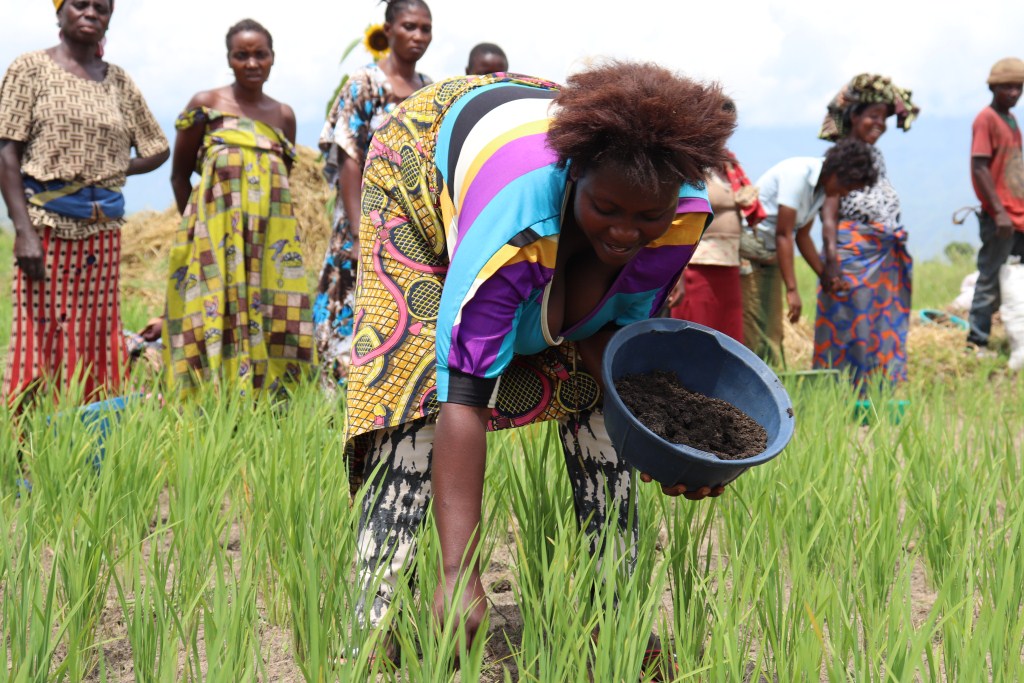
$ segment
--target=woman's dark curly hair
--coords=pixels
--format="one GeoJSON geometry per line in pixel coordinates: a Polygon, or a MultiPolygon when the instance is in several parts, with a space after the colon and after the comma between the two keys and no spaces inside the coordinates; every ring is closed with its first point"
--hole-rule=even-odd
{"type": "Polygon", "coordinates": [[[554,101],[559,105],[549,129],[547,144],[556,153],[560,167],[570,162],[581,173],[594,166],[612,164],[620,168],[629,182],[639,187],[671,181],[695,184],[703,182],[708,168],[720,166],[726,159],[725,144],[735,128],[735,109],[727,106],[728,100],[717,83],[702,83],[683,77],[653,63],[611,61],[571,76],[554,101]]]}
{"type": "Polygon", "coordinates": [[[393,23],[401,12],[417,7],[423,7],[430,15],[430,8],[424,0],[379,0],[386,5],[385,14],[385,22],[389,23],[393,23]]]}
{"type": "Polygon", "coordinates": [[[247,18],[240,21],[230,27],[226,35],[226,46],[230,53],[232,40],[237,33],[245,32],[253,32],[263,34],[267,39],[269,48],[273,53],[273,39],[268,29],[258,22],[252,19],[247,18]]]}
{"type": "Polygon", "coordinates": [[[843,186],[866,187],[874,186],[878,177],[878,170],[874,161],[871,145],[850,137],[845,137],[837,142],[826,152],[821,174],[822,180],[834,174],[843,186]]]}

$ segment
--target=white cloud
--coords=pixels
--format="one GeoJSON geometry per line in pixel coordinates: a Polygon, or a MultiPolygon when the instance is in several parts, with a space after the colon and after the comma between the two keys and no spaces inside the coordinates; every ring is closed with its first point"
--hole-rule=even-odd
{"type": "MultiPolygon", "coordinates": [[[[493,1],[433,0],[435,41],[419,66],[435,79],[462,73],[469,47],[482,40],[500,43],[508,52],[513,70],[560,80],[590,57],[603,56],[654,60],[699,77],[720,79],[738,101],[743,125],[765,126],[815,123],[837,87],[855,72],[879,70],[913,91],[926,116],[969,116],[988,99],[984,81],[991,63],[1008,54],[1023,53],[1019,28],[1024,25],[1024,3],[1001,0],[972,4],[969,10],[915,0],[837,4],[811,0],[714,2],[596,1],[587,3],[546,0],[493,1]]],[[[288,4],[277,0],[178,0],[171,2],[119,0],[110,33],[109,58],[129,71],[162,121],[171,119],[194,92],[230,82],[222,36],[231,24],[246,15],[262,22],[274,33],[277,63],[267,91],[294,106],[301,122],[300,140],[314,139],[326,101],[344,70],[358,66],[367,57],[360,51],[342,68],[337,62],[344,47],[370,23],[381,20],[384,8],[372,1],[293,0],[288,4]]],[[[22,52],[56,43],[52,5],[44,0],[2,0],[6,6],[0,33],[0,68],[22,52]]]]}

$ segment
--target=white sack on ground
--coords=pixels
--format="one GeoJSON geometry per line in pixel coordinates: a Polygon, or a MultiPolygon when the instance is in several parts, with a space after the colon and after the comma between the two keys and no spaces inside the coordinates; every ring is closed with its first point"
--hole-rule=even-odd
{"type": "Polygon", "coordinates": [[[1009,361],[1010,368],[1015,371],[1024,368],[1024,266],[1019,257],[1014,257],[1000,268],[1001,315],[1011,347],[1011,355],[1009,361]]]}

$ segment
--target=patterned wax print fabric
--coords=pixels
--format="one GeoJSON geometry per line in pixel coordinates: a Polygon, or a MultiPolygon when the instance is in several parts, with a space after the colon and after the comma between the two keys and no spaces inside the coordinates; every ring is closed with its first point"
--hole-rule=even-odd
{"type": "Polygon", "coordinates": [[[876,74],[862,73],[850,80],[828,104],[827,112],[819,132],[820,139],[834,142],[850,134],[850,125],[849,114],[856,105],[886,104],[897,119],[897,127],[906,132],[921,111],[911,100],[911,91],[899,87],[887,77],[876,74]]]}
{"type": "Polygon", "coordinates": [[[621,272],[597,308],[555,339],[546,327],[545,296],[552,278],[566,200],[571,194],[568,168],[559,168],[546,140],[556,85],[529,77],[503,74],[449,79],[422,90],[398,107],[372,139],[363,181],[360,277],[356,292],[355,327],[348,387],[348,438],[435,414],[441,401],[492,407],[491,430],[555,418],[596,406],[600,398],[597,382],[579,366],[573,341],[654,315],[694,250],[711,214],[705,190],[683,186],[677,217],[665,235],[642,250],[621,272]]]}
{"type": "MultiPolygon", "coordinates": [[[[354,251],[359,221],[354,225],[346,215],[339,191],[335,201],[333,228],[319,279],[314,308],[314,318],[323,385],[328,391],[346,382],[353,328],[353,310],[357,255],[354,251]]],[[[332,106],[321,142],[322,147],[332,142],[362,166],[372,136],[387,115],[399,102],[385,73],[374,63],[352,74],[332,106]]],[[[426,75],[417,74],[424,84],[432,83],[426,75]]]]}
{"type": "MultiPolygon", "coordinates": [[[[0,87],[0,138],[25,143],[21,173],[41,182],[60,181],[108,189],[118,189],[124,186],[133,146],[141,157],[152,156],[168,149],[167,141],[136,85],[120,67],[110,64],[105,79],[98,82],[76,76],[58,65],[45,50],[21,55],[11,64],[0,87]]],[[[93,222],[67,217],[30,204],[27,209],[35,227],[47,226],[54,229],[54,236],[61,239],[82,239],[102,231],[119,229],[124,222],[118,219],[93,222]]]]}
{"type": "Polygon", "coordinates": [[[901,225],[899,199],[889,180],[881,152],[873,148],[879,180],[872,187],[849,194],[841,201],[837,245],[841,274],[849,289],[844,291],[824,292],[819,285],[813,367],[841,369],[848,372],[852,381],[863,390],[878,381],[899,382],[907,379],[906,341],[910,312],[912,261],[906,247],[907,234],[901,225]]]}
{"type": "Polygon", "coordinates": [[[122,335],[118,289],[121,242],[121,231],[102,231],[84,239],[68,240],[57,238],[55,229],[45,226],[40,229],[46,278],[38,281],[30,280],[20,268],[15,267],[12,285],[13,320],[9,353],[3,386],[4,398],[11,407],[22,397],[26,397],[43,382],[52,382],[58,393],[64,392],[74,383],[79,383],[86,403],[119,394],[128,369],[128,358],[122,335]]]}
{"type": "Polygon", "coordinates": [[[175,123],[180,130],[203,124],[205,131],[197,169],[201,180],[194,186],[171,252],[165,323],[163,332],[168,384],[187,392],[203,381],[222,382],[261,394],[265,389],[275,394],[293,387],[314,360],[312,310],[301,249],[299,229],[293,211],[286,159],[295,157],[292,146],[281,131],[258,121],[205,108],[186,111],[175,123]]]}

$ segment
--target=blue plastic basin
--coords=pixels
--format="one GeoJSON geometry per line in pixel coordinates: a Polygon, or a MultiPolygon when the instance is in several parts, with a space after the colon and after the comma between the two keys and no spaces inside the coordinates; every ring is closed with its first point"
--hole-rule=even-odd
{"type": "Polygon", "coordinates": [[[652,319],[630,325],[618,331],[609,342],[602,362],[602,374],[606,390],[604,405],[605,425],[617,452],[639,471],[647,473],[664,485],[684,484],[690,489],[727,484],[751,467],[765,463],[779,454],[789,442],[793,434],[795,422],[791,401],[780,380],[765,363],[747,348],[727,335],[695,323],[672,319],[652,319]],[[659,371],[673,371],[682,384],[691,391],[728,402],[758,422],[767,432],[767,447],[761,454],[742,460],[723,460],[710,453],[662,439],[637,420],[624,405],[615,388],[615,381],[626,375],[659,371]]]}

